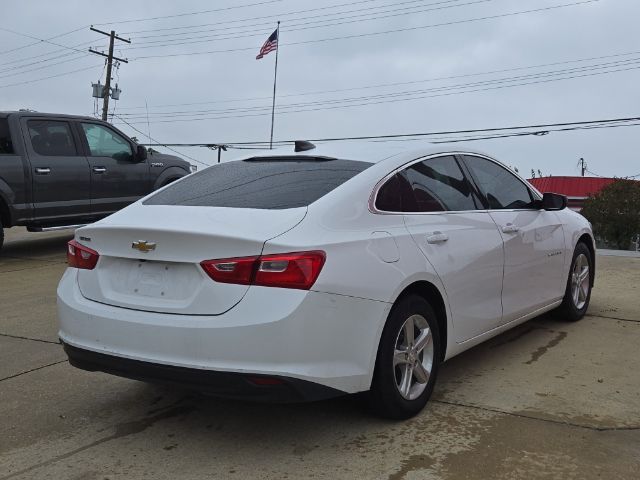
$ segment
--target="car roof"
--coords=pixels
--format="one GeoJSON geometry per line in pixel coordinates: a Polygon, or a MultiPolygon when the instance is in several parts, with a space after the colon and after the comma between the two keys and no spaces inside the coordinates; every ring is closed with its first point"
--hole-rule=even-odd
{"type": "Polygon", "coordinates": [[[475,155],[488,158],[500,164],[536,192],[540,193],[532,186],[518,173],[491,155],[479,150],[461,147],[459,143],[440,143],[436,144],[425,141],[397,142],[341,142],[336,141],[318,145],[313,149],[296,153],[292,145],[271,150],[260,151],[246,155],[235,160],[245,160],[253,158],[314,157],[353,160],[375,164],[379,167],[375,169],[368,169],[357,176],[361,178],[370,170],[377,170],[371,173],[373,177],[381,171],[390,172],[408,163],[421,158],[434,155],[445,155],[462,154],[475,155]],[[412,148],[407,147],[406,143],[410,143],[412,148]]]}
{"type": "Polygon", "coordinates": [[[480,151],[460,148],[459,144],[433,144],[426,142],[416,146],[414,141],[409,149],[403,142],[391,142],[387,143],[358,141],[350,142],[334,142],[320,143],[313,149],[295,153],[293,145],[278,148],[271,150],[263,150],[248,154],[237,160],[245,160],[251,158],[277,158],[288,157],[331,158],[361,161],[371,163],[378,163],[391,157],[399,156],[410,159],[423,157],[438,154],[452,154],[461,152],[491,157],[487,154],[480,151]]]}
{"type": "Polygon", "coordinates": [[[9,116],[18,116],[41,117],[50,117],[72,119],[92,120],[93,121],[97,120],[99,121],[101,120],[89,116],[83,115],[63,114],[59,113],[55,113],[41,112],[29,110],[20,110],[18,111],[0,111],[0,118],[5,118],[9,116]]]}

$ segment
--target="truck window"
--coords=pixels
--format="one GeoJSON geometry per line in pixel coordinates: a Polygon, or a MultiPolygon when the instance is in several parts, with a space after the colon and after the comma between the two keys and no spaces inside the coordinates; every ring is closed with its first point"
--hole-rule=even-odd
{"type": "Polygon", "coordinates": [[[76,156],[77,152],[74,140],[68,123],[60,121],[40,120],[29,120],[27,124],[33,149],[37,154],[45,156],[76,156]]]}
{"type": "Polygon", "coordinates": [[[13,154],[14,152],[7,118],[0,118],[0,154],[13,154]]]}
{"type": "Polygon", "coordinates": [[[108,128],[101,125],[88,123],[82,123],[82,127],[88,144],[91,156],[95,156],[110,157],[117,160],[128,161],[132,159],[133,153],[131,145],[125,138],[108,128]]]}

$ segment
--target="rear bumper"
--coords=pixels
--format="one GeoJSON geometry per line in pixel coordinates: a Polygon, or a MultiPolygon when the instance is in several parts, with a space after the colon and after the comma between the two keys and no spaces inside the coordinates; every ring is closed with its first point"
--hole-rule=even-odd
{"type": "MultiPolygon", "coordinates": [[[[60,324],[59,338],[69,347],[123,360],[119,368],[95,368],[124,376],[138,378],[128,370],[138,371],[135,361],[172,371],[174,367],[185,369],[179,372],[196,370],[207,378],[221,374],[262,375],[306,382],[344,393],[356,393],[370,388],[379,338],[391,305],[387,303],[339,295],[307,291],[252,286],[239,304],[222,315],[209,316],[183,315],[140,311],[107,305],[84,298],[79,290],[76,269],[67,269],[58,287],[58,313],[60,324]]],[[[148,371],[137,376],[146,379],[148,371]]],[[[224,388],[217,388],[218,392],[224,394],[224,388]]]]}
{"type": "Polygon", "coordinates": [[[278,376],[265,376],[214,371],[157,364],[104,354],[71,346],[63,342],[64,349],[69,359],[70,364],[77,368],[89,371],[99,371],[127,378],[191,389],[225,398],[239,399],[264,402],[276,402],[281,403],[315,401],[342,395],[344,392],[324,386],[298,379],[278,376]]]}

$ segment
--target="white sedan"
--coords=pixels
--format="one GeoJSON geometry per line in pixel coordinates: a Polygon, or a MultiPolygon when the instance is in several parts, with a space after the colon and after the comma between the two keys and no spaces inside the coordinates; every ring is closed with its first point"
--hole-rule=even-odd
{"type": "Polygon", "coordinates": [[[68,248],[69,265],[58,287],[59,335],[73,366],[154,382],[168,382],[231,398],[285,401],[312,400],[365,391],[378,414],[403,419],[419,412],[432,394],[440,363],[543,312],[560,308],[565,319],[580,320],[588,307],[595,270],[595,245],[590,225],[582,216],[566,208],[566,197],[538,191],[504,165],[481,153],[433,147],[411,152],[365,147],[314,147],[303,141],[292,151],[276,150],[217,165],[191,175],[90,226],[78,229],[68,248]]]}

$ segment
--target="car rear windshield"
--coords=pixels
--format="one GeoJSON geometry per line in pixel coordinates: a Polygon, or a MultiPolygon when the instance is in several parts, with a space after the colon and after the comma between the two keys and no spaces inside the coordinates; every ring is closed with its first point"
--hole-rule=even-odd
{"type": "Polygon", "coordinates": [[[252,159],[219,164],[198,172],[171,186],[144,201],[144,205],[169,205],[269,209],[283,209],[307,206],[320,198],[373,164],[367,162],[307,157],[300,159],[283,157],[278,159],[252,159]]]}

